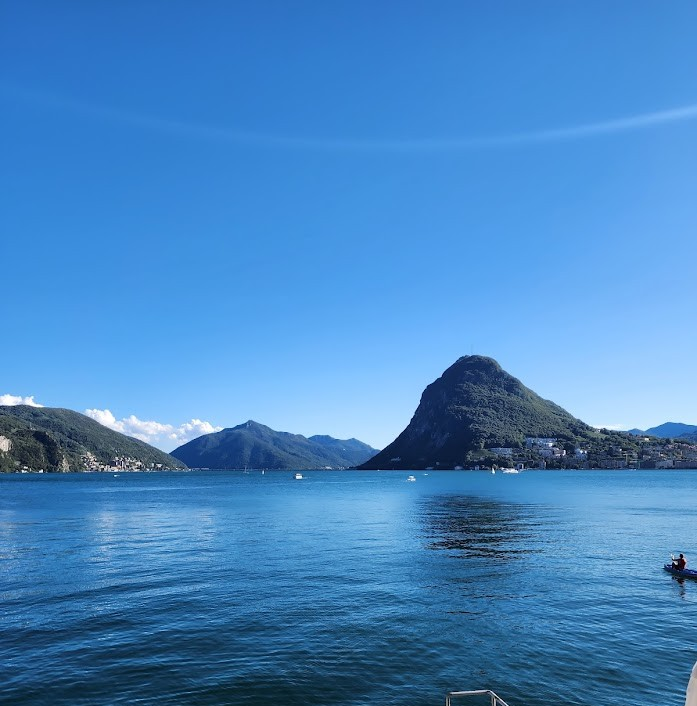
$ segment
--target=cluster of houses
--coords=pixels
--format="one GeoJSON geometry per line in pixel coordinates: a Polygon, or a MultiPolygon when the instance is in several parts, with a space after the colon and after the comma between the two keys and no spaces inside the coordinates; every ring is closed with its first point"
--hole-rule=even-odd
{"type": "Polygon", "coordinates": [[[640,462],[641,468],[654,468],[661,469],[674,468],[678,469],[697,468],[697,444],[672,440],[666,443],[659,443],[649,438],[644,438],[642,442],[642,452],[640,462]]]}
{"type": "Polygon", "coordinates": [[[164,466],[160,463],[145,463],[140,460],[131,457],[123,456],[117,456],[107,463],[102,462],[97,459],[95,455],[90,452],[86,452],[79,457],[85,470],[93,472],[126,471],[163,470],[164,466]]]}
{"type": "Polygon", "coordinates": [[[573,460],[574,465],[585,464],[588,458],[588,451],[579,447],[574,448],[573,456],[567,454],[567,450],[560,446],[557,438],[545,437],[525,437],[525,453],[521,454],[522,449],[510,447],[491,447],[488,451],[511,461],[518,460],[518,466],[524,466],[524,460],[519,457],[534,457],[538,466],[544,468],[548,460],[573,460]]]}
{"type": "Polygon", "coordinates": [[[487,451],[502,458],[502,463],[522,469],[527,464],[531,467],[546,468],[548,463],[556,467],[593,468],[613,469],[632,468],[663,469],[671,468],[680,469],[697,468],[697,444],[647,437],[638,439],[641,444],[639,451],[616,446],[603,453],[592,453],[587,449],[576,447],[572,455],[560,445],[558,439],[549,437],[525,437],[525,449],[505,447],[492,447],[487,451]]]}

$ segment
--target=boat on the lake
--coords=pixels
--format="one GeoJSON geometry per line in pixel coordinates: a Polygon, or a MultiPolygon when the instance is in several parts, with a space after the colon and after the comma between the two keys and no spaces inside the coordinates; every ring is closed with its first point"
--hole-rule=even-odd
{"type": "Polygon", "coordinates": [[[301,473],[297,472],[294,475],[294,479],[297,480],[303,479],[303,477],[301,473]]]}
{"type": "Polygon", "coordinates": [[[412,475],[409,475],[406,480],[409,481],[413,482],[416,481],[416,477],[412,475]]]}
{"type": "Polygon", "coordinates": [[[672,564],[665,564],[663,568],[666,571],[677,577],[697,579],[697,570],[685,569],[679,569],[675,568],[672,564]]]}

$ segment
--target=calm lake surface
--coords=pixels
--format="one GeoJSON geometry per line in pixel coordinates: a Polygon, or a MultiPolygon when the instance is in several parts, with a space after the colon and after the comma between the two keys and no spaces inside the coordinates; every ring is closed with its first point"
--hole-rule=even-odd
{"type": "Polygon", "coordinates": [[[447,690],[492,688],[512,706],[574,705],[681,706],[697,649],[697,581],[679,582],[661,569],[671,552],[683,551],[697,569],[697,471],[526,472],[515,476],[477,472],[415,472],[416,482],[406,482],[407,472],[305,472],[297,482],[290,472],[214,472],[0,476],[0,703],[55,706],[135,704],[442,705],[447,690]]]}

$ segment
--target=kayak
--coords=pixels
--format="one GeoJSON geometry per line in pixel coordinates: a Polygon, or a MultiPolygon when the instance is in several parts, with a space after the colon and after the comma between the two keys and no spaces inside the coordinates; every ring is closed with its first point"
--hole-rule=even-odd
{"type": "Polygon", "coordinates": [[[662,568],[666,571],[676,576],[686,578],[690,578],[697,579],[697,570],[685,569],[681,570],[674,568],[671,564],[667,564],[662,568]]]}

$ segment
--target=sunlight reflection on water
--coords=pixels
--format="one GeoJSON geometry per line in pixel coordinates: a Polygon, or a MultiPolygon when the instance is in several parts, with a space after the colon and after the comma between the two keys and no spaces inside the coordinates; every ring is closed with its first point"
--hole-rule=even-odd
{"type": "Polygon", "coordinates": [[[634,691],[622,697],[628,706],[679,705],[696,652],[680,629],[697,624],[697,584],[679,583],[660,569],[668,552],[681,548],[697,529],[695,473],[526,473],[508,478],[489,474],[431,472],[408,484],[403,473],[307,472],[301,484],[278,472],[259,475],[212,472],[108,477],[0,478],[0,597],[3,602],[0,648],[0,703],[69,705],[144,703],[243,704],[268,698],[268,688],[282,693],[285,704],[438,704],[448,689],[490,687],[514,706],[549,704],[558,691],[571,694],[564,702],[588,706],[613,702],[613,692],[631,681],[634,691]]]}

